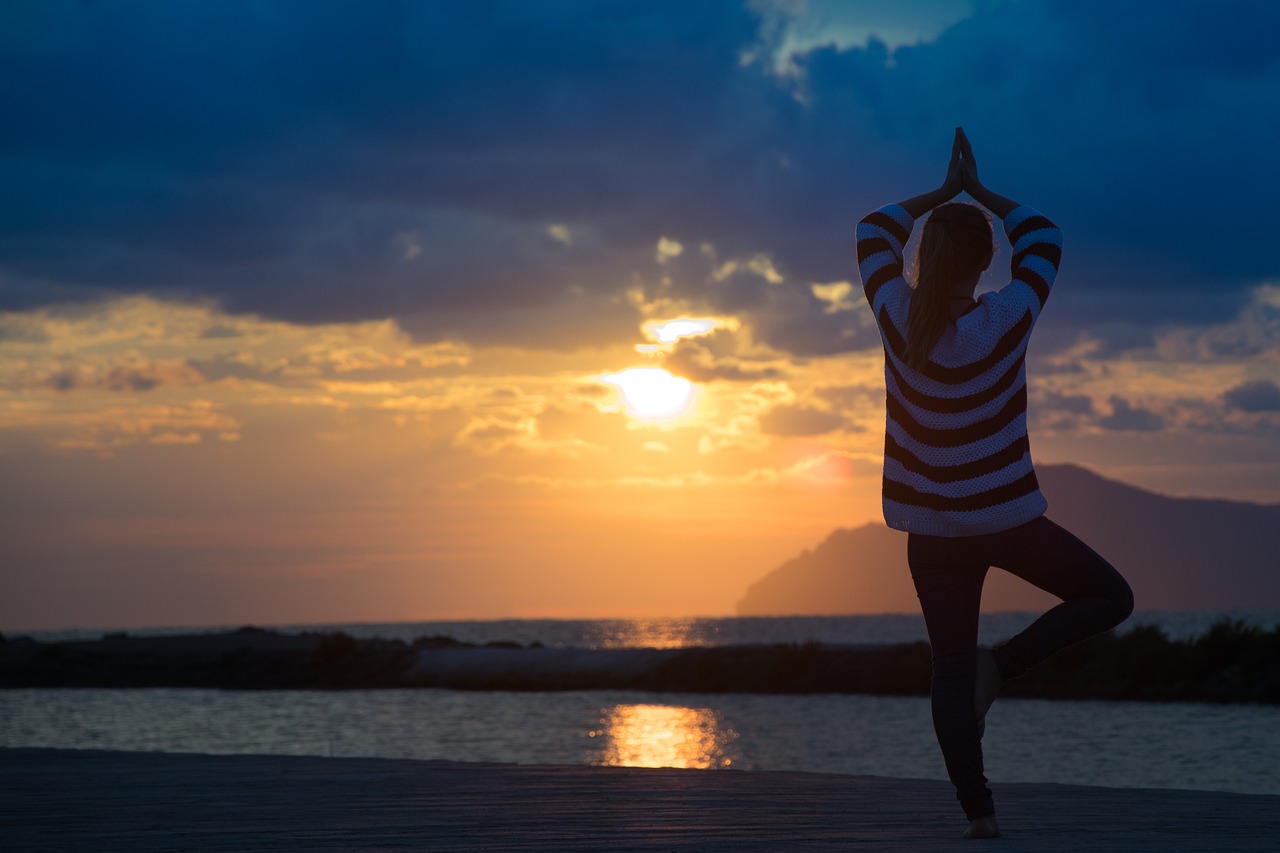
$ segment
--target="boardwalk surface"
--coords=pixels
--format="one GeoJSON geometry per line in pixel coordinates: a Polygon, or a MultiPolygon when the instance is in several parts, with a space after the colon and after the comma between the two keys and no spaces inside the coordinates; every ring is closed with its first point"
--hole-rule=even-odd
{"type": "Polygon", "coordinates": [[[948,784],[930,781],[797,773],[490,765],[374,759],[262,756],[222,756],[14,749],[0,751],[0,849],[18,851],[255,851],[259,850],[588,851],[1023,851],[1280,851],[1280,797],[1160,790],[1109,789],[1059,785],[1003,785],[996,791],[1005,838],[981,842],[956,839],[964,823],[948,784]]]}

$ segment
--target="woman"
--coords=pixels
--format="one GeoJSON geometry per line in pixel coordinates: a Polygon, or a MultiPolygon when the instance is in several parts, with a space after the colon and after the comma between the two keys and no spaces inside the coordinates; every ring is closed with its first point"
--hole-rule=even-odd
{"type": "Polygon", "coordinates": [[[1109,563],[1075,537],[1043,516],[1048,504],[1038,487],[1027,436],[1025,359],[1029,337],[1055,279],[1061,252],[1061,231],[1040,213],[991,191],[980,182],[971,146],[957,127],[948,174],[939,189],[885,207],[865,217],[856,228],[859,271],[884,342],[887,407],[882,508],[888,526],[908,532],[908,562],[927,627],[933,662],[931,693],[933,722],[949,775],[970,823],[965,837],[998,837],[993,799],[985,778],[981,745],[985,714],[1003,683],[1022,674],[1060,650],[1118,625],[1133,611],[1130,586],[1109,563]],[[977,634],[982,583],[990,566],[1002,568],[1063,600],[1018,635],[995,649],[978,649],[977,634]],[[1011,279],[1002,289],[974,298],[975,287],[995,252],[989,214],[974,205],[950,201],[963,190],[1001,220],[1012,248],[1011,279]],[[903,277],[903,251],[916,219],[929,212],[916,253],[914,288],[903,277]]]}

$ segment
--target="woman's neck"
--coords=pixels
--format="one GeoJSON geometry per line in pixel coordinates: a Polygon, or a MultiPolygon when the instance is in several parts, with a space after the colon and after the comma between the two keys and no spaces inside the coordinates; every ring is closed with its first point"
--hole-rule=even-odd
{"type": "Polygon", "coordinates": [[[949,304],[951,317],[953,321],[967,313],[976,303],[976,302],[971,294],[967,294],[953,293],[949,304]]]}
{"type": "Polygon", "coordinates": [[[972,278],[961,281],[953,281],[951,289],[953,300],[967,300],[972,301],[980,276],[973,276],[972,278]]]}

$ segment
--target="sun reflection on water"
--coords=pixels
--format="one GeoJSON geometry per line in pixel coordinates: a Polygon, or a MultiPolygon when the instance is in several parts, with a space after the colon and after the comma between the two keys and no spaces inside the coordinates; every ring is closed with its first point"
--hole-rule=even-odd
{"type": "Polygon", "coordinates": [[[710,631],[705,620],[668,618],[664,619],[639,619],[600,623],[599,636],[593,639],[600,648],[681,648],[692,645],[707,645],[717,631],[713,622],[710,631]]]}
{"type": "Polygon", "coordinates": [[[648,767],[669,767],[695,769],[727,768],[733,764],[732,746],[737,734],[723,725],[717,713],[709,709],[647,704],[643,705],[618,705],[603,710],[599,729],[590,733],[590,737],[602,739],[602,747],[596,763],[607,766],[648,767]]]}

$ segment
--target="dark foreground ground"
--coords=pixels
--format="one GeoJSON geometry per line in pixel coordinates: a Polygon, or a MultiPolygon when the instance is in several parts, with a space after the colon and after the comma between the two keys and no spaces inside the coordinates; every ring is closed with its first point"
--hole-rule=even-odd
{"type": "Polygon", "coordinates": [[[258,850],[591,851],[977,851],[1266,851],[1280,851],[1280,797],[1050,785],[1005,785],[996,790],[1004,838],[986,842],[958,840],[964,822],[947,784],[931,781],[794,773],[464,764],[402,760],[263,756],[218,756],[13,749],[0,751],[0,849],[18,851],[254,851],[258,850]]]}

